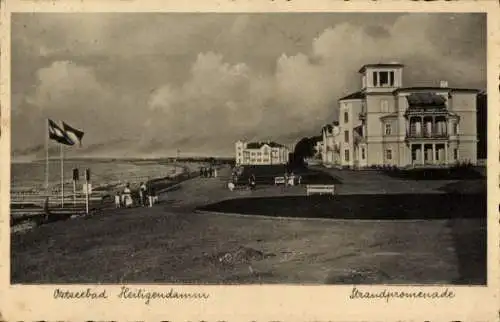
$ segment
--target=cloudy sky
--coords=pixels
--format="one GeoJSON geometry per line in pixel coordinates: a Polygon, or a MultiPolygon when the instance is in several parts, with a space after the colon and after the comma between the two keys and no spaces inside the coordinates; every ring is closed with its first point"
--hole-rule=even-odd
{"type": "Polygon", "coordinates": [[[44,156],[45,118],[63,120],[86,132],[83,147],[68,149],[69,154],[93,156],[158,156],[172,154],[179,147],[183,154],[206,155],[231,155],[236,139],[271,139],[289,144],[305,136],[318,134],[321,126],[336,119],[334,109],[340,97],[359,89],[361,81],[357,72],[362,64],[395,61],[405,64],[404,86],[437,85],[442,78],[454,87],[486,88],[486,20],[484,14],[376,14],[370,13],[336,14],[166,14],[140,13],[102,14],[39,13],[35,14],[14,14],[12,20],[12,156],[44,156]]]}

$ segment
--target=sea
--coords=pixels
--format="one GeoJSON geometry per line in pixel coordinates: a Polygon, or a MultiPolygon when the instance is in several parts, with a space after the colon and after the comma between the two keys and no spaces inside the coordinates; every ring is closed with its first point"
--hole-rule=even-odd
{"type": "MultiPolygon", "coordinates": [[[[123,185],[127,183],[134,185],[138,184],[142,181],[146,181],[150,179],[167,177],[176,175],[183,172],[186,166],[194,171],[198,166],[194,164],[173,164],[166,161],[136,160],[131,161],[127,160],[109,160],[82,159],[78,160],[65,160],[63,167],[63,176],[64,186],[73,184],[73,169],[78,169],[79,173],[79,187],[85,182],[85,169],[90,169],[90,179],[93,189],[98,187],[123,185]]],[[[15,163],[11,163],[11,191],[40,191],[45,189],[46,167],[46,160],[29,162],[15,163]]],[[[53,189],[59,187],[61,183],[61,164],[60,160],[50,160],[48,170],[49,188],[53,189]]]]}

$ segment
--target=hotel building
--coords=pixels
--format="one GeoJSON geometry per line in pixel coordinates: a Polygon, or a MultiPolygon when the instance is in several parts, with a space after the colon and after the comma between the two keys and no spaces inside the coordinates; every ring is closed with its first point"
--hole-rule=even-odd
{"type": "Polygon", "coordinates": [[[236,165],[259,165],[282,164],[287,164],[289,160],[289,153],[292,151],[287,147],[278,143],[269,141],[265,142],[245,142],[240,140],[235,143],[236,155],[236,165]]]}
{"type": "Polygon", "coordinates": [[[328,165],[336,165],[354,167],[363,167],[375,165],[389,165],[401,167],[445,166],[459,162],[477,163],[477,155],[476,100],[479,90],[451,88],[442,80],[439,87],[403,87],[403,65],[392,63],[390,64],[371,64],[363,66],[359,71],[362,78],[362,86],[361,90],[339,99],[339,122],[323,128],[323,164],[328,165]]]}

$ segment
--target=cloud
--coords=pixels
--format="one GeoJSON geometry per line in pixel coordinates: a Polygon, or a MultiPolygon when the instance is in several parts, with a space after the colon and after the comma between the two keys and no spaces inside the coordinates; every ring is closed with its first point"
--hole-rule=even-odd
{"type": "MultiPolygon", "coordinates": [[[[459,15],[415,14],[400,16],[390,22],[380,19],[366,19],[367,23],[347,21],[332,23],[314,36],[300,35],[300,29],[307,29],[307,20],[302,21],[299,29],[294,23],[298,18],[288,19],[295,30],[284,30],[288,27],[276,23],[272,26],[261,16],[229,16],[217,19],[208,15],[191,19],[192,24],[178,24],[176,31],[160,36],[152,30],[166,21],[159,16],[151,16],[151,25],[132,20],[123,22],[123,30],[118,28],[117,18],[105,20],[94,18],[103,31],[94,28],[64,36],[67,42],[45,41],[37,48],[50,56],[54,52],[62,52],[68,43],[74,59],[56,60],[38,69],[34,88],[25,99],[15,99],[20,108],[15,117],[13,144],[20,147],[29,143],[23,136],[23,119],[36,128],[40,118],[50,115],[70,121],[85,129],[87,150],[83,149],[81,153],[148,154],[170,154],[178,148],[200,154],[231,154],[234,141],[240,138],[255,139],[271,139],[288,143],[304,136],[317,134],[322,125],[336,118],[335,111],[338,98],[359,89],[362,80],[357,71],[363,64],[392,61],[405,63],[404,82],[405,86],[436,85],[442,79],[447,79],[452,87],[484,87],[486,78],[485,21],[481,15],[459,15]],[[165,64],[164,54],[169,57],[174,53],[193,59],[177,69],[175,60],[165,64]],[[103,70],[138,70],[141,65],[149,72],[103,74],[103,70]],[[108,58],[104,60],[80,60],[76,51],[108,58]],[[272,68],[263,68],[262,60],[273,60],[272,68]],[[135,57],[128,60],[112,59],[117,55],[135,57]],[[131,37],[117,37],[123,32],[129,32],[131,37]],[[76,43],[69,40],[79,36],[83,38],[76,43]],[[300,45],[293,47],[295,39],[300,39],[300,45]],[[258,42],[262,33],[263,43],[258,42]]],[[[69,19],[52,24],[50,28],[70,26],[69,19]]],[[[34,36],[37,28],[29,30],[34,36]]],[[[63,32],[54,30],[53,36],[63,32]]]]}

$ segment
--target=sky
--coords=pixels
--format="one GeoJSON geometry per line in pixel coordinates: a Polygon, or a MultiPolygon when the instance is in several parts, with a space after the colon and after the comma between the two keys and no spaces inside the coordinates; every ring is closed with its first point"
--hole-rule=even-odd
{"type": "Polygon", "coordinates": [[[305,136],[318,135],[322,126],[335,120],[339,98],[358,90],[361,85],[360,66],[369,63],[397,62],[405,64],[403,86],[437,86],[440,80],[447,80],[451,87],[486,89],[486,18],[485,14],[313,13],[226,14],[203,13],[17,13],[12,16],[12,80],[11,133],[13,158],[43,158],[45,154],[46,119],[62,120],[85,132],[82,147],[66,148],[69,156],[118,157],[157,157],[174,155],[179,148],[182,155],[232,156],[236,140],[272,140],[287,144],[293,143],[305,136]]]}

